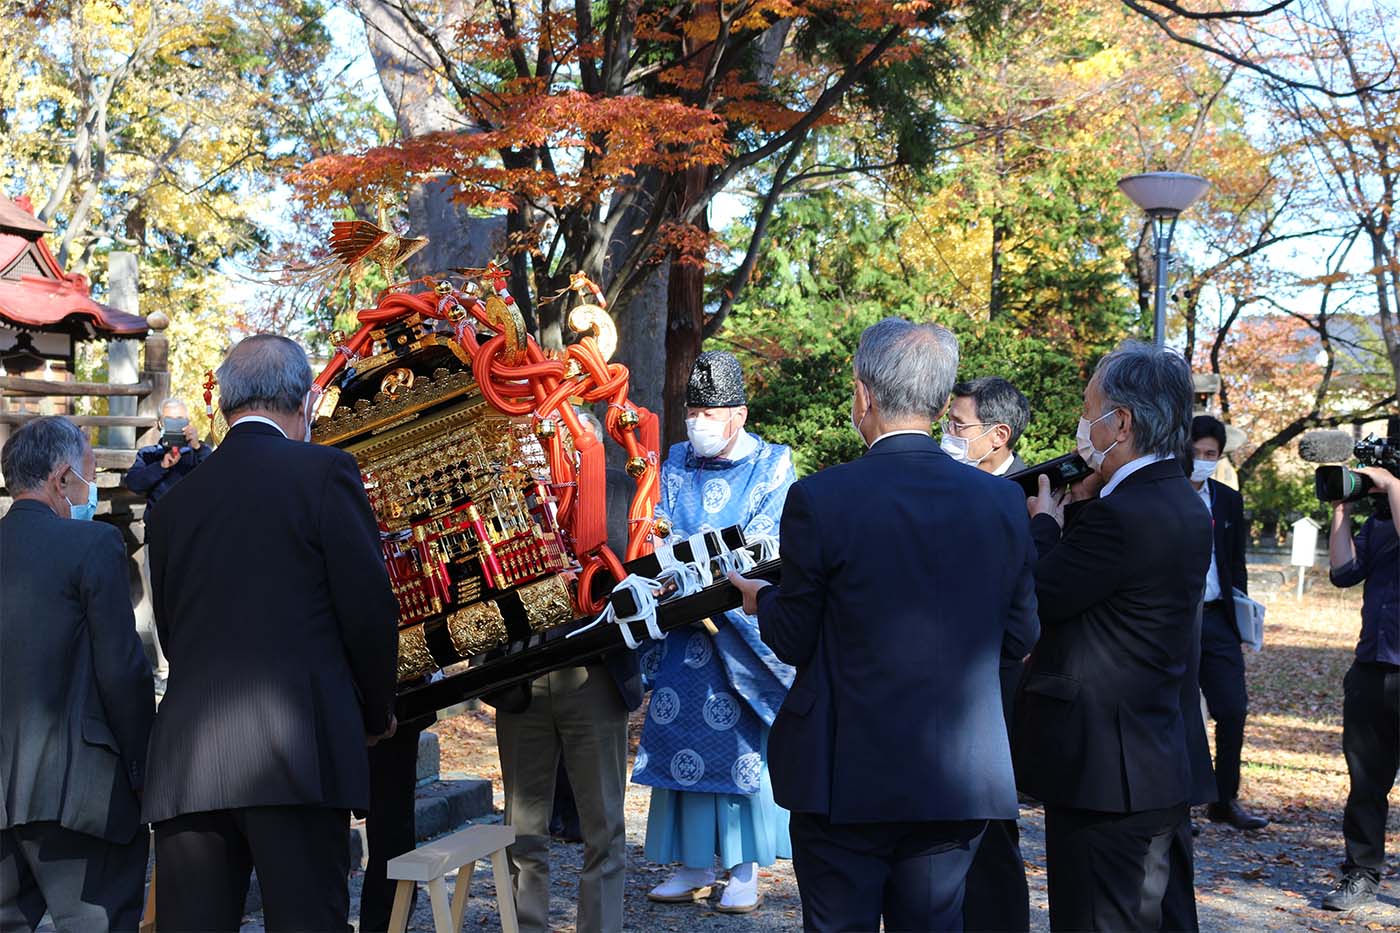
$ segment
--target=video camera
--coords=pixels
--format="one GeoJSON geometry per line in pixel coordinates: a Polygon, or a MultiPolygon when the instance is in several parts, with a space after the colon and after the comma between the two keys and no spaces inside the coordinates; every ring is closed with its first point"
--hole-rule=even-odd
{"type": "Polygon", "coordinates": [[[1038,495],[1038,480],[1041,475],[1049,476],[1051,490],[1066,486],[1086,477],[1093,472],[1077,453],[1070,453],[1006,476],[1006,478],[1019,484],[1028,498],[1038,495]]]}
{"type": "Polygon", "coordinates": [[[1400,440],[1394,437],[1383,439],[1373,434],[1354,442],[1351,436],[1341,431],[1313,431],[1305,434],[1299,442],[1299,454],[1305,461],[1328,464],[1316,468],[1314,489],[1318,500],[1325,502],[1341,501],[1355,502],[1371,494],[1375,483],[1367,476],[1336,462],[1355,458],[1361,466],[1382,468],[1400,478],[1400,440]]]}

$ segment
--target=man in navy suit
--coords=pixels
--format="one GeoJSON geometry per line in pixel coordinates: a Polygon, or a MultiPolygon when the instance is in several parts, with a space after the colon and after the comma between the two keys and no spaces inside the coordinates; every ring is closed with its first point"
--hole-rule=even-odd
{"type": "Polygon", "coordinates": [[[798,673],[769,736],[769,758],[776,802],[792,811],[791,833],[807,931],[875,930],[942,930],[961,929],[964,880],[987,820],[1016,818],[1017,806],[997,673],[1004,639],[1024,655],[1038,634],[1032,578],[1033,554],[1021,494],[1015,485],[955,462],[929,436],[930,427],[946,408],[959,360],[956,338],[943,327],[889,318],[865,330],[855,355],[852,423],[870,449],[860,460],[811,475],[791,487],[783,515],[783,583],[772,587],[733,576],[749,612],[757,611],[763,640],[798,673]]]}

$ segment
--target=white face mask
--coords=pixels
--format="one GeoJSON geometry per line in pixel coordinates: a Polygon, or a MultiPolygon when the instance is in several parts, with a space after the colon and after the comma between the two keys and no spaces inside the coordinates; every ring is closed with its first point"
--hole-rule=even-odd
{"type": "Polygon", "coordinates": [[[940,442],[941,449],[957,462],[976,467],[992,453],[990,449],[983,456],[973,460],[968,454],[971,441],[980,439],[996,428],[994,424],[993,427],[970,439],[955,435],[945,429],[940,442]]]}
{"type": "Polygon", "coordinates": [[[722,421],[691,417],[686,419],[687,435],[695,455],[700,458],[712,458],[717,456],[723,451],[730,439],[727,435],[728,429],[733,417],[731,412],[730,417],[722,421]]]}
{"type": "Polygon", "coordinates": [[[303,442],[311,443],[312,438],[312,430],[317,408],[321,394],[320,390],[313,386],[309,391],[303,405],[302,415],[305,424],[303,442]]]}
{"type": "Polygon", "coordinates": [[[870,444],[865,438],[863,434],[862,427],[863,421],[869,410],[869,407],[862,413],[861,417],[858,421],[854,414],[854,408],[853,406],[850,419],[852,428],[861,439],[863,445],[868,449],[870,444]]]}
{"type": "Polygon", "coordinates": [[[1107,454],[1117,446],[1117,440],[1107,448],[1101,451],[1095,448],[1091,439],[1091,429],[1093,425],[1116,413],[1118,409],[1112,409],[1093,421],[1080,417],[1076,433],[1077,452],[1090,468],[1096,472],[1100,470],[1107,454]]]}
{"type": "Polygon", "coordinates": [[[1218,466],[1219,460],[1209,460],[1193,459],[1192,464],[1191,481],[1194,483],[1203,483],[1212,476],[1218,466]]]}

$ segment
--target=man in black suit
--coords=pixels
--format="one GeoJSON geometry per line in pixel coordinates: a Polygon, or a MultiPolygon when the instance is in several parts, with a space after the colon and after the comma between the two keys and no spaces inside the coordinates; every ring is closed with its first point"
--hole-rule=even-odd
{"type": "MultiPolygon", "coordinates": [[[[942,449],[952,457],[993,475],[1006,476],[1026,469],[1026,464],[1013,449],[1030,421],[1029,400],[1008,381],[999,377],[983,377],[954,385],[949,410],[942,423],[942,449]]],[[[1023,931],[1029,929],[1029,891],[1020,847],[1018,822],[1014,820],[990,820],[967,877],[963,922],[968,930],[1023,931]]],[[[1004,717],[1010,730],[1015,694],[1020,680],[1024,655],[1003,651],[999,668],[1004,717]]]]}
{"type": "Polygon", "coordinates": [[[1238,801],[1242,749],[1247,708],[1245,669],[1239,631],[1235,621],[1233,589],[1248,594],[1245,555],[1248,535],[1241,493],[1211,478],[1224,451],[1225,425],[1209,415],[1195,416],[1191,429],[1192,467],[1191,482],[1213,518],[1213,550],[1205,584],[1202,622],[1199,682],[1211,717],[1215,722],[1215,754],[1214,769],[1218,799],[1208,809],[1210,819],[1243,830],[1256,830],[1268,825],[1268,819],[1248,812],[1238,801]]]}
{"type": "Polygon", "coordinates": [[[943,327],[888,318],[865,331],[855,355],[852,423],[870,449],[860,460],[808,476],[790,488],[783,515],[782,584],[772,587],[731,576],[745,594],[745,610],[757,613],[763,640],[798,673],[771,731],[768,749],[775,799],[791,811],[791,833],[806,930],[878,930],[901,930],[961,930],[964,879],[987,820],[1016,818],[1017,806],[998,682],[998,661],[1006,635],[1026,652],[1038,634],[1030,566],[1033,556],[1021,495],[1015,486],[957,463],[941,452],[928,433],[945,408],[957,367],[957,339],[943,327]]]}
{"type": "Polygon", "coordinates": [[[62,417],[45,417],[30,422],[11,435],[0,454],[0,469],[14,501],[0,525],[0,784],[0,930],[33,930],[48,911],[59,930],[136,930],[141,915],[149,836],[139,817],[146,747],[154,711],[151,673],[135,630],[122,537],[113,526],[71,519],[88,516],[95,500],[96,458],[81,430],[62,417]]]}
{"type": "Polygon", "coordinates": [[[1185,448],[1192,399],[1189,369],[1178,353],[1139,344],[1127,344],[1103,358],[1088,386],[1077,436],[1078,450],[1095,473],[1074,490],[1076,500],[1066,515],[1043,480],[1040,495],[1030,501],[1032,531],[1041,555],[1034,571],[1043,635],[1029,658],[1017,706],[1014,739],[1019,787],[1045,803],[1050,922],[1054,930],[1158,930],[1173,835],[1185,819],[1192,788],[1190,746],[1182,708],[1183,685],[1192,657],[1197,614],[1210,554],[1210,522],[1176,459],[1185,448]]]}
{"type": "MultiPolygon", "coordinates": [[[[416,804],[418,754],[421,733],[436,722],[436,713],[429,713],[409,721],[397,722],[394,734],[369,748],[369,810],[365,817],[367,842],[366,865],[362,878],[359,915],[359,933],[385,933],[389,928],[397,882],[387,877],[387,864],[392,859],[413,850],[416,843],[416,804]]],[[[410,902],[410,915],[417,900],[416,887],[410,902]]]]}
{"type": "Polygon", "coordinates": [[[158,867],[157,913],[165,930],[237,930],[252,867],[257,868],[269,930],[326,930],[347,928],[348,811],[369,806],[366,741],[393,735],[397,609],[380,551],[378,530],[351,455],[309,443],[312,375],[304,351],[285,337],[258,334],[239,343],[219,368],[220,403],[230,428],[219,450],[167,494],[148,529],[156,623],[171,666],[169,684],[152,733],[144,814],[155,826],[158,867]]]}

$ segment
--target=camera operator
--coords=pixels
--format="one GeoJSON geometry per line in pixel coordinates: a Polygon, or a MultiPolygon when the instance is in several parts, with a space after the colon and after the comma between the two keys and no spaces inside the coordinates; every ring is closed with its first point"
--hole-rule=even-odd
{"type": "MultiPolygon", "coordinates": [[[[162,402],[160,423],[162,435],[159,443],[142,447],[124,477],[124,483],[131,492],[147,495],[146,518],[149,522],[151,513],[158,501],[185,476],[207,459],[211,451],[209,446],[202,444],[194,426],[190,421],[188,408],[180,399],[171,398],[162,402]]],[[[163,651],[154,625],[148,625],[153,655],[156,692],[163,695],[168,671],[168,663],[163,651]]],[[[146,590],[150,591],[148,553],[143,552],[142,571],[146,590]]]]}
{"type": "Polygon", "coordinates": [[[162,438],[160,443],[141,448],[131,468],[127,471],[124,482],[130,491],[147,496],[147,508],[151,508],[181,479],[207,458],[211,451],[209,447],[201,443],[194,425],[190,422],[188,408],[181,400],[172,398],[165,401],[161,407],[162,438]]]}
{"type": "Polygon", "coordinates": [[[1343,746],[1350,779],[1350,790],[1344,812],[1343,829],[1346,851],[1343,879],[1322,900],[1324,908],[1346,911],[1375,901],[1383,867],[1388,795],[1400,766],[1400,547],[1393,515],[1400,506],[1400,479],[1380,467],[1361,467],[1355,471],[1372,479],[1374,511],[1354,537],[1351,533],[1351,502],[1334,501],[1329,543],[1330,579],[1335,586],[1348,587],[1364,582],[1361,630],[1354,662],[1344,679],[1343,746]]]}

